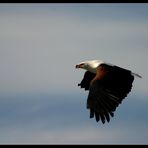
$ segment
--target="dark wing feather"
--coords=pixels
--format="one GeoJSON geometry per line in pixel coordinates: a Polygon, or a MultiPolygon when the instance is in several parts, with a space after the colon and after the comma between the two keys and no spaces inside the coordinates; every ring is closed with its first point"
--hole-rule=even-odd
{"type": "Polygon", "coordinates": [[[105,69],[107,69],[107,73],[103,79],[102,79],[104,87],[105,87],[108,92],[109,93],[115,96],[120,98],[120,100],[121,102],[123,98],[124,99],[131,90],[133,81],[134,80],[134,76],[131,73],[131,71],[127,70],[117,66],[113,66],[105,64],[103,64],[99,66],[102,67],[105,69]]]}
{"type": "Polygon", "coordinates": [[[89,90],[90,83],[93,78],[94,78],[96,74],[92,73],[88,71],[86,71],[82,80],[80,84],[77,85],[80,86],[80,87],[86,89],[84,90],[89,90]]]}
{"type": "Polygon", "coordinates": [[[90,109],[90,118],[94,117],[95,116],[97,123],[101,118],[101,120],[104,125],[105,121],[109,122],[110,120],[110,116],[113,117],[114,115],[114,113],[113,113],[122,101],[127,95],[131,90],[132,86],[132,81],[133,83],[134,78],[131,74],[131,71],[115,66],[108,65],[104,64],[101,64],[98,68],[97,73],[93,80],[92,79],[90,87],[87,102],[87,108],[90,109]]]}

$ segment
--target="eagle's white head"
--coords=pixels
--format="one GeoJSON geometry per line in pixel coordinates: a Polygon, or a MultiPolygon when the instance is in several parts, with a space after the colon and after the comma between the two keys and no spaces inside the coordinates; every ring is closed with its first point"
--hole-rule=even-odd
{"type": "Polygon", "coordinates": [[[96,70],[99,65],[105,62],[101,61],[102,60],[88,60],[90,61],[85,61],[80,63],[76,65],[76,68],[81,68],[89,71],[93,73],[96,73],[96,70]]]}

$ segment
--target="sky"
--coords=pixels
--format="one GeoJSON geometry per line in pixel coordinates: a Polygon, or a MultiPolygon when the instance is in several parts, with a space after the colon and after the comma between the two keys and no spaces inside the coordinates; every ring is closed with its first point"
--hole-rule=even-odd
{"type": "Polygon", "coordinates": [[[0,7],[0,100],[0,144],[148,144],[148,112],[147,108],[148,102],[147,98],[148,96],[148,72],[147,68],[148,50],[148,3],[112,3],[108,4],[102,3],[83,3],[79,4],[57,3],[48,3],[2,4],[1,2],[0,7]],[[135,78],[132,90],[115,112],[115,115],[109,123],[103,124],[94,120],[96,119],[89,119],[89,112],[86,108],[86,101],[88,93],[76,86],[82,79],[85,71],[75,69],[75,65],[80,62],[94,59],[99,59],[128,69],[142,76],[143,79],[135,78]]]}

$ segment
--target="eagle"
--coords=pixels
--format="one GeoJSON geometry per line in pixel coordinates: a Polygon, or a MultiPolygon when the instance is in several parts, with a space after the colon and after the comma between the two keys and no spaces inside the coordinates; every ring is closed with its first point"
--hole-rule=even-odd
{"type": "Polygon", "coordinates": [[[76,64],[75,68],[80,68],[85,70],[85,73],[82,81],[77,85],[87,91],[88,90],[89,91],[87,99],[87,107],[90,111],[90,118],[94,118],[95,116],[96,122],[100,121],[104,124],[106,121],[109,122],[111,117],[114,117],[114,113],[116,109],[122,102],[124,98],[128,95],[132,88],[134,79],[135,76],[141,78],[143,78],[138,74],[134,73],[130,70],[99,60],[88,60],[90,61],[85,61],[78,64],[76,64]]]}

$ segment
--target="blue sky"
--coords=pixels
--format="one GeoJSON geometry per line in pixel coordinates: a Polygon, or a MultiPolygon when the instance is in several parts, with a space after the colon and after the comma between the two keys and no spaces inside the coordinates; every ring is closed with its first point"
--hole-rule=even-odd
{"type": "Polygon", "coordinates": [[[148,138],[147,124],[148,120],[147,102],[148,92],[147,94],[148,82],[147,58],[148,52],[148,4],[78,4],[47,4],[0,4],[0,63],[1,74],[0,75],[0,112],[1,116],[0,123],[0,144],[9,144],[13,143],[18,144],[22,143],[47,144],[147,144],[148,138]],[[140,79],[136,78],[134,82],[132,91],[119,107],[109,124],[103,125],[100,123],[96,123],[94,119],[89,119],[89,113],[86,109],[86,105],[87,93],[77,87],[83,76],[84,70],[75,70],[75,64],[85,60],[91,59],[99,59],[131,70],[141,75],[144,78],[140,79]]]}

